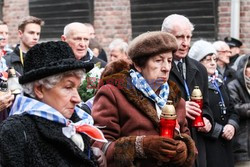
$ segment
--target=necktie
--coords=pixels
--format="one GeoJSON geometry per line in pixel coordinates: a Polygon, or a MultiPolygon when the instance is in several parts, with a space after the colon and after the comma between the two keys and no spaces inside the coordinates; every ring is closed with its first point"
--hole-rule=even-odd
{"type": "Polygon", "coordinates": [[[183,79],[184,79],[183,71],[183,67],[182,62],[179,61],[177,64],[178,69],[183,79]]]}

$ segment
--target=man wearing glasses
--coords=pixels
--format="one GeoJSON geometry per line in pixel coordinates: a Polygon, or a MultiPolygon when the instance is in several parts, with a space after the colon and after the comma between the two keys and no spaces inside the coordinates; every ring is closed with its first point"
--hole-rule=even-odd
{"type": "Polygon", "coordinates": [[[230,48],[226,42],[222,41],[217,41],[213,43],[213,45],[216,50],[218,55],[217,68],[218,71],[223,77],[224,82],[226,85],[235,78],[235,73],[236,71],[230,67],[229,68],[230,58],[232,53],[230,49],[230,48]]]}

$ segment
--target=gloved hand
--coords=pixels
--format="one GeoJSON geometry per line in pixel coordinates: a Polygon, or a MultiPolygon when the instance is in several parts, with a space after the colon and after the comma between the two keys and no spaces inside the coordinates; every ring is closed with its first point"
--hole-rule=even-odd
{"type": "Polygon", "coordinates": [[[145,136],[143,140],[143,146],[144,152],[146,156],[152,157],[160,161],[165,162],[169,162],[170,158],[176,156],[177,142],[173,139],[165,137],[157,136],[145,136]]]}
{"type": "Polygon", "coordinates": [[[175,157],[174,157],[170,160],[172,164],[174,164],[178,166],[181,166],[186,161],[188,154],[187,148],[186,144],[182,141],[181,140],[177,140],[177,148],[176,152],[177,152],[175,157]]]}
{"type": "Polygon", "coordinates": [[[174,138],[177,142],[177,152],[176,156],[171,159],[170,162],[171,164],[175,164],[176,166],[187,167],[192,167],[196,158],[198,154],[195,144],[195,143],[191,137],[189,135],[185,134],[181,133],[183,134],[176,135],[174,138]]]}
{"type": "Polygon", "coordinates": [[[97,147],[92,147],[93,153],[95,156],[97,160],[99,167],[107,167],[106,157],[105,156],[103,152],[97,147]]]}

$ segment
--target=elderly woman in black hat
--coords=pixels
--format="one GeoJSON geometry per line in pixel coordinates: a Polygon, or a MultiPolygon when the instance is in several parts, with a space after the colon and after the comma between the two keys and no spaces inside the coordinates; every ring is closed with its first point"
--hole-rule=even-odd
{"type": "Polygon", "coordinates": [[[99,89],[95,97],[92,111],[92,115],[97,126],[101,126],[105,137],[109,141],[106,144],[95,142],[94,145],[102,149],[105,153],[109,167],[126,166],[139,166],[143,167],[162,166],[180,166],[184,167],[191,166],[195,158],[195,148],[193,140],[188,136],[189,130],[186,125],[185,112],[185,101],[181,97],[180,91],[174,82],[168,82],[169,73],[171,68],[172,58],[173,53],[177,48],[177,43],[174,36],[165,32],[147,32],[137,37],[130,43],[129,47],[128,54],[134,64],[129,64],[124,60],[114,61],[107,65],[102,75],[101,82],[99,85],[99,89]],[[180,126],[180,131],[188,134],[182,134],[182,139],[178,134],[173,138],[160,136],[160,129],[159,125],[161,112],[167,101],[172,100],[177,112],[177,119],[180,126]]]}
{"type": "Polygon", "coordinates": [[[0,164],[3,166],[57,166],[74,166],[91,167],[98,166],[97,161],[90,146],[90,140],[89,136],[99,141],[105,141],[105,138],[97,138],[88,134],[86,129],[92,128],[91,132],[96,131],[100,131],[93,126],[93,121],[92,117],[82,110],[75,106],[81,101],[77,91],[85,72],[93,68],[93,64],[80,61],[75,59],[73,52],[66,42],[48,42],[46,43],[38,44],[29,50],[26,56],[24,66],[24,75],[19,78],[19,82],[23,87],[24,95],[17,95],[10,113],[11,116],[0,125],[0,164]]]}

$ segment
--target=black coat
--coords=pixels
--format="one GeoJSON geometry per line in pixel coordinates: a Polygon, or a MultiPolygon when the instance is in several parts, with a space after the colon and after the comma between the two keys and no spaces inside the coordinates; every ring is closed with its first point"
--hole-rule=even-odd
{"type": "Polygon", "coordinates": [[[246,160],[250,161],[250,95],[247,90],[246,87],[244,73],[247,61],[250,56],[250,55],[245,55],[240,61],[238,65],[238,70],[236,73],[236,79],[230,82],[228,85],[229,92],[234,104],[234,109],[239,113],[240,119],[240,127],[238,133],[237,133],[233,144],[234,156],[235,161],[242,161],[246,160]]]}
{"type": "MultiPolygon", "coordinates": [[[[6,61],[7,66],[10,67],[14,67],[14,69],[20,74],[18,75],[23,75],[23,64],[21,62],[20,56],[20,52],[19,45],[20,47],[19,43],[15,48],[13,52],[9,53],[7,53],[4,57],[4,58],[6,61]]],[[[21,53],[23,54],[23,61],[24,59],[26,54],[25,53],[21,53]]]]}
{"type": "MultiPolygon", "coordinates": [[[[90,62],[95,64],[99,62],[101,63],[101,68],[104,68],[105,67],[107,63],[101,59],[98,58],[94,56],[93,57],[89,62],[90,62]]],[[[82,60],[84,61],[89,60],[90,56],[89,57],[89,52],[87,52],[87,54],[83,57],[79,60],[82,60]]]]}
{"type": "Polygon", "coordinates": [[[82,136],[84,143],[84,152],[79,149],[71,139],[66,137],[62,132],[63,125],[43,118],[31,115],[25,114],[27,115],[16,115],[8,117],[0,126],[0,164],[4,167],[29,167],[27,166],[34,167],[56,167],[54,166],[67,167],[71,166],[78,167],[92,167],[96,166],[93,154],[90,148],[89,138],[83,134],[82,136]],[[89,159],[88,154],[90,157],[89,159]]]}
{"type": "Polygon", "coordinates": [[[238,121],[239,123],[239,117],[236,111],[234,111],[226,86],[222,83],[218,83],[219,89],[223,97],[223,100],[225,104],[226,108],[226,114],[223,114],[222,109],[219,104],[221,101],[220,93],[212,83],[213,82],[209,82],[208,84],[209,92],[208,90],[210,108],[213,113],[214,119],[214,125],[209,137],[205,138],[206,142],[205,141],[206,146],[207,162],[207,167],[233,167],[234,165],[233,160],[233,156],[232,141],[225,140],[225,139],[221,137],[222,132],[224,127],[226,124],[230,124],[234,126],[237,131],[239,127],[238,121]]]}
{"type": "Polygon", "coordinates": [[[229,82],[230,82],[235,79],[235,77],[236,71],[228,65],[226,65],[224,73],[224,75],[221,74],[219,70],[218,70],[220,75],[222,75],[223,76],[223,80],[226,86],[229,82]]]}
{"type": "MultiPolygon", "coordinates": [[[[195,60],[187,56],[185,59],[186,69],[186,79],[190,94],[193,90],[195,86],[199,86],[200,89],[203,94],[203,116],[209,119],[212,124],[213,124],[213,118],[212,113],[209,108],[208,97],[208,80],[207,71],[205,67],[202,64],[195,60]]],[[[196,163],[195,167],[206,167],[206,152],[203,133],[198,132],[195,128],[189,126],[190,128],[192,137],[194,140],[199,153],[198,152],[198,157],[195,163],[196,163]]],[[[172,65],[172,69],[170,73],[170,80],[174,81],[179,87],[180,88],[182,93],[182,97],[186,100],[188,100],[187,98],[187,94],[185,90],[184,83],[183,79],[177,69],[177,67],[175,63],[173,61],[172,65]]],[[[189,125],[191,125],[191,121],[189,119],[189,125]]]]}

